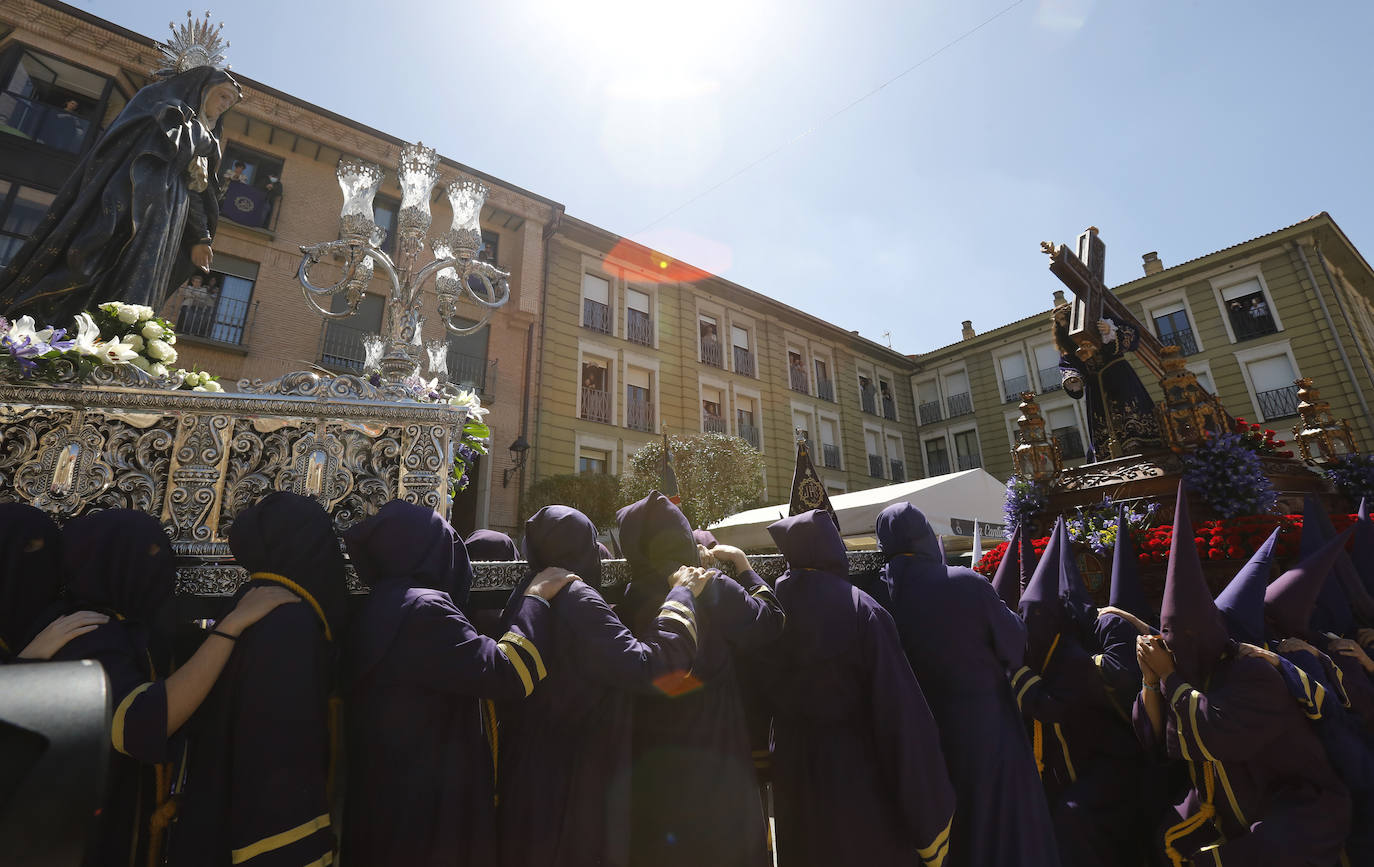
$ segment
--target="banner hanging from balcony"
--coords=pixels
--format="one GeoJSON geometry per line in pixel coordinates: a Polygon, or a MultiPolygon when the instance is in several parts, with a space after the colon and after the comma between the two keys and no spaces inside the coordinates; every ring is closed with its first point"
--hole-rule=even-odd
{"type": "Polygon", "coordinates": [[[817,475],[809,451],[806,440],[798,433],[797,453],[789,507],[789,515],[795,515],[816,509],[822,509],[829,513],[838,527],[839,523],[827,491],[817,475]]]}
{"type": "Polygon", "coordinates": [[[256,228],[265,227],[270,210],[267,192],[240,181],[229,181],[221,208],[222,215],[238,224],[256,228]]]}

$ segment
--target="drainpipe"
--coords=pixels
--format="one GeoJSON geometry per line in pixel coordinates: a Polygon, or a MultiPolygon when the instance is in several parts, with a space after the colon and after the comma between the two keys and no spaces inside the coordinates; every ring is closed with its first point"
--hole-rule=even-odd
{"type": "MultiPolygon", "coordinates": [[[[544,244],[544,256],[539,314],[539,361],[541,365],[546,332],[548,287],[551,255],[550,240],[560,227],[563,211],[562,206],[555,206],[552,218],[542,231],[542,240],[544,244]]],[[[531,444],[534,452],[532,474],[537,480],[540,457],[540,432],[543,414],[542,393],[542,377],[535,381],[540,384],[541,390],[540,399],[536,401],[534,438],[531,444]]],[[[526,392],[526,400],[528,400],[531,363],[527,360],[526,375],[527,379],[526,392]]],[[[521,489],[519,497],[523,497],[525,479],[523,466],[520,479],[521,489]]],[[[527,349],[527,358],[533,355],[532,346],[527,349]]]]}
{"type": "Polygon", "coordinates": [[[1347,373],[1350,382],[1354,385],[1357,399],[1367,420],[1370,416],[1370,410],[1363,391],[1358,382],[1355,372],[1331,315],[1325,299],[1301,244],[1296,239],[1291,244],[1302,263],[1309,282],[1318,300],[1325,320],[1347,373]]]}
{"type": "MultiPolygon", "coordinates": [[[[1326,259],[1321,250],[1320,242],[1314,242],[1314,248],[1328,284],[1332,289],[1342,314],[1351,328],[1356,350],[1359,355],[1366,374],[1370,382],[1374,384],[1374,370],[1362,342],[1353,334],[1356,320],[1347,306],[1342,293],[1336,289],[1337,285],[1330,270],[1326,259]]],[[[1356,389],[1362,393],[1358,380],[1354,380],[1356,389]]]]}
{"type": "MultiPolygon", "coordinates": [[[[527,341],[525,357],[525,379],[523,393],[523,401],[519,437],[524,438],[528,430],[528,424],[531,372],[535,325],[532,321],[527,328],[527,341]]],[[[517,491],[517,504],[516,525],[519,525],[526,479],[525,474],[525,461],[520,468],[519,487],[517,491]]]]}

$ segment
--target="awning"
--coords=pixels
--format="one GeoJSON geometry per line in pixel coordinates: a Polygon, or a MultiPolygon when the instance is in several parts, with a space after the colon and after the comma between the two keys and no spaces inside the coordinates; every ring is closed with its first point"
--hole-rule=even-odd
{"type": "MultiPolygon", "coordinates": [[[[846,537],[873,537],[877,516],[888,506],[900,502],[910,502],[922,511],[935,531],[942,536],[970,536],[973,521],[1001,528],[1006,485],[981,468],[832,496],[831,500],[840,522],[841,533],[846,537]]],[[[709,528],[720,542],[751,550],[774,548],[766,527],[787,515],[789,505],[785,504],[758,508],[735,514],[709,528]]],[[[981,534],[991,537],[995,532],[981,534]]]]}

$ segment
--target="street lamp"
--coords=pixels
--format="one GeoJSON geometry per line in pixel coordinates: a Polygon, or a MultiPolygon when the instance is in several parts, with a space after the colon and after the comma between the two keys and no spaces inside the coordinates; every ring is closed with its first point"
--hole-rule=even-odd
{"type": "MultiPolygon", "coordinates": [[[[417,373],[426,350],[422,337],[423,286],[434,276],[438,311],[447,331],[459,335],[473,333],[486,325],[493,311],[509,301],[509,273],[475,257],[482,244],[479,217],[488,189],[474,180],[456,179],[445,186],[453,218],[449,231],[429,241],[435,258],[416,270],[431,225],[430,198],[439,176],[436,150],[419,143],[402,148],[397,173],[403,196],[397,218],[398,243],[396,260],[380,249],[386,233],[375,225],[372,202],[384,176],[381,167],[348,157],[339,160],[336,173],[344,197],[338,240],[303,246],[298,275],[306,299],[321,315],[333,320],[354,316],[378,267],[391,285],[381,334],[364,338],[365,368],[378,370],[384,380],[393,385],[417,373]],[[343,276],[330,286],[316,286],[309,278],[309,269],[327,256],[343,256],[343,276]],[[458,304],[465,297],[483,309],[475,325],[459,325],[458,304]],[[346,308],[337,312],[330,310],[328,300],[342,294],[346,308]]],[[[434,351],[429,352],[432,371],[444,379],[445,372],[432,362],[434,351]]]]}
{"type": "Polygon", "coordinates": [[[508,487],[511,476],[522,469],[525,464],[528,452],[531,447],[521,433],[509,447],[512,465],[503,471],[503,487],[508,487]]]}

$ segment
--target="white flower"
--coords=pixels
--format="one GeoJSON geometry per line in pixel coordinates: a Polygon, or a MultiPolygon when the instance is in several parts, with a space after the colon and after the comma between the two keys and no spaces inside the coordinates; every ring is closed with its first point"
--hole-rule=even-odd
{"type": "Polygon", "coordinates": [[[210,390],[204,386],[195,386],[190,390],[197,392],[207,392],[210,390]]]}
{"type": "Polygon", "coordinates": [[[145,347],[145,342],[142,337],[137,334],[130,334],[121,338],[124,342],[136,351],[142,351],[145,347]]]}
{"type": "Polygon", "coordinates": [[[152,319],[155,314],[153,308],[143,305],[131,305],[136,312],[139,321],[146,321],[152,319]]]}
{"type": "Polygon", "coordinates": [[[168,376],[169,372],[166,366],[159,362],[153,362],[148,369],[148,373],[153,376],[160,378],[168,376]]]}
{"type": "Polygon", "coordinates": [[[217,381],[209,380],[201,387],[205,388],[208,391],[215,393],[222,393],[223,389],[217,381]]]}
{"type": "Polygon", "coordinates": [[[183,369],[177,372],[184,375],[183,383],[188,386],[193,387],[201,385],[201,378],[199,374],[193,372],[191,373],[186,373],[183,369]]]}
{"type": "MultiPolygon", "coordinates": [[[[129,356],[121,359],[146,372],[150,370],[150,362],[144,357],[131,349],[129,349],[129,356]]],[[[128,346],[125,344],[117,344],[120,346],[128,346]]],[[[116,341],[110,341],[113,345],[116,341]]]]}
{"type": "Polygon", "coordinates": [[[144,338],[151,340],[159,339],[163,336],[164,330],[161,325],[155,322],[148,322],[141,328],[141,333],[144,338]]]}
{"type": "Polygon", "coordinates": [[[12,323],[6,335],[13,342],[22,343],[26,338],[34,344],[49,344],[55,329],[51,327],[42,330],[37,329],[34,319],[29,315],[24,315],[12,323]]]}
{"type": "Polygon", "coordinates": [[[449,399],[448,403],[452,406],[465,408],[472,419],[480,422],[490,410],[481,406],[480,399],[475,391],[460,390],[457,395],[449,399]]]}
{"type": "Polygon", "coordinates": [[[139,313],[138,309],[131,305],[116,303],[113,312],[120,321],[126,324],[133,324],[139,321],[139,313]]]}
{"type": "Polygon", "coordinates": [[[100,342],[100,330],[89,313],[83,312],[76,316],[76,322],[78,331],[73,348],[80,354],[86,356],[96,356],[101,355],[100,342]]]}
{"type": "Polygon", "coordinates": [[[147,342],[146,354],[152,359],[169,363],[174,363],[177,359],[177,354],[175,350],[164,341],[159,339],[152,339],[147,342]]]}
{"type": "Polygon", "coordinates": [[[169,329],[165,329],[163,340],[170,345],[175,344],[177,340],[175,333],[169,329]]]}

